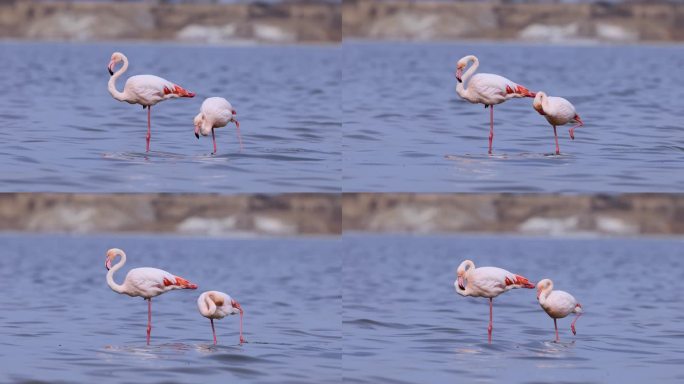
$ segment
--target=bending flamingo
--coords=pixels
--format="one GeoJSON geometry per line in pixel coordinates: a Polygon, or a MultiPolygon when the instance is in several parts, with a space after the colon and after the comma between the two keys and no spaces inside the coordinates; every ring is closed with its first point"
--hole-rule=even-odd
{"type": "Polygon", "coordinates": [[[210,97],[203,102],[200,109],[200,113],[194,117],[195,135],[199,140],[199,135],[207,136],[211,131],[214,149],[213,154],[217,152],[214,129],[226,126],[230,122],[234,122],[237,130],[237,134],[240,144],[240,150],[242,150],[242,142],[240,134],[239,123],[236,117],[236,111],[226,99],[219,97],[210,97]]]}
{"type": "Polygon", "coordinates": [[[128,69],[128,58],[122,53],[118,52],[114,52],[108,65],[108,70],[111,76],[108,83],[108,89],[110,93],[116,100],[128,102],[130,104],[139,104],[148,109],[148,129],[146,139],[146,150],[148,153],[150,149],[151,129],[151,107],[161,101],[173,98],[184,97],[195,97],[194,93],[186,90],[180,86],[160,77],[152,75],[138,75],[130,77],[125,83],[123,92],[119,92],[116,88],[116,80],[128,69]],[[114,68],[118,62],[123,62],[122,67],[118,71],[114,72],[114,68]]]}
{"type": "Polygon", "coordinates": [[[473,75],[479,66],[479,61],[477,57],[473,55],[462,57],[457,63],[456,77],[458,81],[456,89],[458,95],[462,98],[472,103],[479,103],[484,104],[485,108],[490,107],[490,122],[489,149],[488,153],[492,155],[492,151],[494,132],[494,121],[493,112],[494,106],[512,98],[535,97],[535,93],[531,92],[526,88],[504,77],[494,74],[481,73],[473,75]],[[471,61],[473,63],[467,71],[463,75],[463,71],[471,61]],[[468,83],[465,89],[466,82],[468,83]]]}
{"type": "Polygon", "coordinates": [[[454,284],[457,293],[463,296],[484,297],[489,298],[490,312],[488,331],[488,340],[491,344],[493,325],[493,298],[511,289],[518,288],[535,288],[534,284],[524,277],[496,267],[485,267],[475,268],[474,263],[470,260],[464,260],[457,269],[457,280],[454,284]]]}
{"type": "Polygon", "coordinates": [[[559,341],[557,322],[557,318],[564,318],[572,313],[576,313],[577,315],[571,324],[571,329],[574,335],[576,335],[575,323],[582,314],[582,307],[573,296],[566,292],[557,290],[553,292],[553,282],[549,279],[544,279],[537,284],[537,299],[541,306],[550,317],[554,319],[554,323],[556,335],[556,342],[559,341]]]}
{"type": "Polygon", "coordinates": [[[243,310],[238,302],[225,293],[217,291],[208,291],[202,293],[197,300],[198,308],[201,315],[210,319],[214,340],[214,344],[217,344],[216,334],[213,321],[215,319],[221,319],[229,315],[240,314],[240,344],[244,343],[242,322],[243,314],[243,310]]]}
{"type": "Polygon", "coordinates": [[[126,255],[123,250],[115,248],[107,250],[105,265],[108,271],[106,278],[109,286],[115,292],[128,295],[134,297],[138,296],[143,298],[148,301],[147,345],[150,345],[151,323],[151,298],[172,290],[179,289],[196,289],[197,285],[163,270],[154,268],[135,268],[130,270],[126,276],[124,282],[120,285],[115,282],[113,277],[114,273],[122,267],[126,261],[126,255]],[[118,255],[121,260],[112,267],[112,262],[118,255]]]}
{"type": "Polygon", "coordinates": [[[574,140],[574,129],[583,126],[583,123],[576,111],[574,106],[566,99],[559,97],[548,96],[543,92],[536,92],[536,96],[533,103],[533,107],[537,112],[545,117],[549,123],[553,126],[556,146],[556,155],[560,155],[556,126],[563,125],[572,122],[578,123],[569,129],[570,138],[574,140]]]}

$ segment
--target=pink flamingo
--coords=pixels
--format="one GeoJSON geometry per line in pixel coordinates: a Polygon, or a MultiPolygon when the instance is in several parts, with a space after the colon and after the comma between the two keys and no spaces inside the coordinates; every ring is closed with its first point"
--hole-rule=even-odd
{"type": "Polygon", "coordinates": [[[150,345],[151,323],[151,298],[172,290],[179,289],[196,289],[197,285],[163,270],[155,268],[135,268],[130,270],[126,276],[124,283],[120,285],[115,282],[113,277],[114,273],[122,267],[126,261],[126,255],[123,250],[115,248],[107,250],[105,265],[108,271],[106,278],[109,286],[115,292],[128,295],[132,297],[142,297],[148,301],[147,345],[150,345]],[[120,261],[112,267],[112,261],[119,255],[120,261]]]}
{"type": "Polygon", "coordinates": [[[572,122],[578,123],[569,129],[569,133],[572,140],[574,140],[574,129],[583,126],[583,123],[576,111],[572,103],[565,99],[560,97],[547,96],[545,92],[537,92],[533,103],[533,107],[537,112],[545,117],[549,123],[553,126],[556,146],[556,155],[560,155],[560,151],[558,141],[556,126],[563,125],[572,122]]]}
{"type": "Polygon", "coordinates": [[[469,55],[460,59],[457,63],[456,77],[458,81],[456,89],[458,95],[462,98],[472,103],[479,103],[484,104],[485,108],[490,107],[490,122],[489,149],[488,153],[492,155],[492,148],[494,133],[494,121],[493,112],[494,106],[512,98],[535,97],[535,93],[531,92],[525,87],[515,83],[504,77],[494,74],[481,73],[473,75],[479,66],[479,61],[477,57],[473,55],[469,55]],[[463,75],[463,71],[470,62],[473,63],[467,71],[463,75]],[[466,89],[464,83],[468,81],[468,86],[466,89]]]}
{"type": "Polygon", "coordinates": [[[210,319],[215,345],[217,344],[216,334],[213,321],[215,319],[221,319],[229,315],[240,314],[240,344],[244,343],[242,322],[243,314],[243,310],[238,302],[225,293],[217,291],[208,291],[202,293],[197,300],[198,308],[201,315],[210,319]]]}
{"type": "Polygon", "coordinates": [[[108,70],[111,76],[108,85],[108,89],[113,98],[120,101],[124,101],[130,104],[139,104],[148,109],[148,129],[146,139],[146,150],[148,153],[150,149],[151,129],[151,107],[161,101],[173,98],[184,97],[194,98],[195,93],[188,91],[180,86],[160,77],[152,75],[138,75],[130,77],[125,83],[123,92],[119,92],[116,88],[116,80],[128,69],[128,58],[122,53],[118,52],[114,52],[108,65],[108,70]],[[123,62],[122,67],[118,71],[114,72],[114,68],[118,62],[123,62]]]}
{"type": "Polygon", "coordinates": [[[571,324],[572,335],[576,335],[575,323],[583,313],[582,307],[572,295],[566,292],[557,290],[553,292],[553,282],[549,279],[544,279],[537,284],[537,299],[540,305],[550,317],[554,319],[554,323],[556,335],[556,342],[559,342],[557,323],[557,318],[564,318],[572,313],[576,313],[577,315],[571,324]]]}
{"type": "Polygon", "coordinates": [[[207,136],[211,131],[213,142],[213,154],[217,152],[214,129],[226,126],[230,122],[234,122],[236,126],[237,134],[240,144],[240,150],[242,150],[242,142],[240,132],[239,123],[236,117],[236,111],[226,99],[219,97],[210,97],[203,101],[200,109],[200,113],[194,117],[195,135],[199,140],[199,135],[207,136]]]}
{"type": "Polygon", "coordinates": [[[454,284],[457,293],[463,296],[484,297],[489,298],[490,310],[488,333],[488,340],[490,344],[492,340],[493,320],[493,298],[511,289],[518,288],[527,288],[531,289],[535,287],[527,278],[496,267],[485,267],[475,268],[474,263],[470,260],[465,260],[459,266],[457,270],[457,280],[454,284]]]}

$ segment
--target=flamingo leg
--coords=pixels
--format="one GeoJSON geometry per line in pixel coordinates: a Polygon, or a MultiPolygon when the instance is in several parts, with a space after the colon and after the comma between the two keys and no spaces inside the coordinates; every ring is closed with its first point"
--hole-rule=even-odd
{"type": "Polygon", "coordinates": [[[148,106],[147,111],[148,109],[148,129],[146,139],[146,152],[149,152],[150,150],[151,129],[151,106],[148,106]]]}
{"type": "Polygon", "coordinates": [[[557,324],[557,319],[554,318],[554,322],[556,337],[555,341],[558,342],[559,342],[559,338],[557,324]]]}
{"type": "Polygon", "coordinates": [[[488,331],[488,341],[491,345],[492,340],[493,320],[493,299],[491,298],[489,298],[490,309],[490,313],[488,331]]]}
{"type": "Polygon", "coordinates": [[[244,313],[240,312],[240,344],[246,342],[243,336],[243,314],[244,313]]]}
{"type": "Polygon", "coordinates": [[[150,338],[152,326],[151,323],[151,298],[146,300],[148,300],[148,316],[147,335],[147,345],[151,344],[150,343],[150,338]]]}
{"type": "Polygon", "coordinates": [[[574,131],[575,129],[583,126],[583,123],[578,123],[569,129],[569,133],[572,140],[574,140],[574,131]]]}
{"type": "Polygon", "coordinates": [[[216,129],[212,128],[212,132],[213,148],[214,149],[212,153],[213,154],[215,154],[217,151],[217,149],[215,137],[215,130],[216,129]]]}
{"type": "Polygon", "coordinates": [[[240,147],[240,152],[242,151],[243,147],[243,145],[240,132],[239,122],[237,121],[235,121],[236,125],[236,129],[238,138],[239,139],[240,147]]]}
{"type": "Polygon", "coordinates": [[[571,324],[571,329],[573,333],[573,335],[577,335],[576,334],[575,324],[576,322],[582,314],[583,313],[579,313],[576,317],[571,324]]]}
{"type": "Polygon", "coordinates": [[[213,335],[214,343],[215,346],[217,344],[217,340],[214,326],[213,319],[210,319],[213,335]]]}
{"type": "Polygon", "coordinates": [[[560,155],[559,145],[558,143],[557,130],[555,125],[553,126],[555,139],[556,147],[556,155],[560,155]]]}
{"type": "Polygon", "coordinates": [[[489,144],[489,150],[488,152],[491,156],[492,152],[493,143],[494,131],[494,120],[493,113],[494,105],[490,105],[490,123],[489,144]]]}

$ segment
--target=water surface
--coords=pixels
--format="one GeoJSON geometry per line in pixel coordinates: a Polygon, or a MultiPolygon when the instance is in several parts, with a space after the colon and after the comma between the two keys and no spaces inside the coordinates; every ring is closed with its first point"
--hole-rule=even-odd
{"type": "Polygon", "coordinates": [[[3,70],[0,74],[0,88],[4,89],[0,104],[0,157],[3,165],[0,171],[0,190],[6,191],[115,192],[316,192],[339,191],[341,175],[339,57],[337,48],[320,46],[263,46],[249,47],[193,46],[155,43],[143,44],[119,43],[113,44],[0,43],[3,70]],[[106,67],[113,51],[125,52],[131,67],[119,78],[118,89],[122,90],[126,78],[136,74],[156,74],[196,92],[197,97],[163,101],[152,108],[152,129],[151,152],[145,153],[147,114],[141,106],[115,101],[107,91],[108,73],[106,67]],[[244,144],[241,153],[233,125],[216,130],[218,153],[213,156],[211,137],[194,138],[193,119],[204,99],[213,96],[226,97],[238,112],[244,144]]]}
{"type": "Polygon", "coordinates": [[[332,383],[341,381],[341,256],[337,241],[322,239],[271,239],[245,240],[154,237],[92,236],[84,237],[3,235],[0,253],[0,357],[0,383],[48,382],[53,383],[91,382],[154,383],[223,383],[231,381],[257,383],[332,383]],[[171,291],[152,299],[152,344],[145,346],[147,303],[142,299],[116,294],[105,282],[104,253],[113,246],[124,248],[129,260],[115,278],[120,284],[129,268],[147,266],[162,268],[198,284],[199,290],[171,291]],[[198,313],[196,298],[205,290],[225,291],[238,300],[244,309],[245,344],[238,345],[239,316],[234,316],[215,321],[219,344],[214,347],[209,321],[198,313]]]}
{"type": "Polygon", "coordinates": [[[684,187],[684,147],[683,120],[684,79],[680,69],[684,64],[684,46],[560,46],[487,43],[453,44],[421,43],[367,43],[345,42],[343,46],[343,99],[344,155],[344,191],[404,192],[586,192],[681,191],[684,187]],[[510,100],[495,107],[494,155],[488,156],[489,110],[461,99],[455,92],[456,80],[454,75],[457,59],[472,53],[480,59],[479,72],[500,74],[533,90],[544,90],[550,95],[566,97],[574,104],[586,126],[576,130],[576,140],[570,140],[567,126],[558,129],[561,156],[554,156],[555,147],[552,127],[533,108],[531,98],[510,100]]]}
{"type": "Polygon", "coordinates": [[[684,380],[684,302],[681,297],[684,281],[683,241],[663,239],[551,239],[498,236],[449,237],[425,236],[413,237],[345,235],[345,261],[343,271],[343,365],[346,383],[550,383],[639,383],[643,382],[678,383],[684,380]],[[561,343],[555,343],[553,321],[538,305],[535,290],[519,289],[510,291],[494,299],[493,344],[487,344],[488,302],[486,298],[469,298],[457,295],[453,286],[457,266],[468,257],[478,266],[499,266],[537,281],[543,278],[552,278],[556,289],[568,291],[583,305],[585,313],[576,323],[577,335],[573,336],[570,330],[571,317],[558,320],[561,343]]]}

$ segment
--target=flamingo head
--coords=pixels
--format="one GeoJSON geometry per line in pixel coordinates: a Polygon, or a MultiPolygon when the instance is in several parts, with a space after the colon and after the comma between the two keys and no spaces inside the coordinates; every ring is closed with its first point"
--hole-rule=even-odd
{"type": "Polygon", "coordinates": [[[231,299],[231,304],[232,308],[236,309],[237,310],[242,314],[243,312],[243,310],[240,305],[235,299],[231,299]]]}
{"type": "Polygon", "coordinates": [[[112,268],[112,263],[114,259],[118,256],[122,256],[120,255],[124,253],[121,249],[113,248],[108,250],[106,255],[105,266],[108,271],[112,268]]]}
{"type": "Polygon", "coordinates": [[[548,289],[551,289],[553,285],[552,281],[549,279],[543,279],[537,283],[536,290],[537,288],[537,299],[538,301],[540,297],[543,292],[548,289]]]}
{"type": "Polygon", "coordinates": [[[121,62],[124,60],[124,56],[122,53],[118,52],[114,52],[111,57],[110,61],[108,65],[108,70],[111,76],[112,75],[114,74],[114,67],[115,67],[117,63],[121,62]]]}
{"type": "Polygon", "coordinates": [[[533,103],[533,108],[541,115],[546,115],[546,114],[543,109],[542,102],[542,98],[543,98],[547,97],[545,93],[540,91],[535,94],[535,97],[533,103]]]}
{"type": "Polygon", "coordinates": [[[466,274],[471,268],[474,268],[474,263],[470,260],[466,260],[461,263],[457,269],[457,284],[459,289],[461,290],[465,290],[465,286],[466,274]]]}
{"type": "Polygon", "coordinates": [[[206,130],[206,132],[202,130],[204,123],[205,118],[203,113],[201,111],[199,114],[195,116],[194,121],[194,130],[196,138],[199,139],[199,135],[201,134],[204,136],[208,135],[208,130],[206,130]]]}
{"type": "Polygon", "coordinates": [[[461,83],[462,83],[462,77],[463,71],[468,63],[463,60],[462,58],[461,60],[459,60],[457,64],[456,75],[455,75],[458,82],[461,83]]]}

